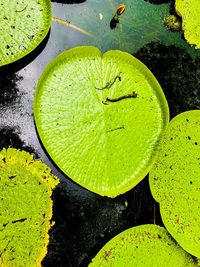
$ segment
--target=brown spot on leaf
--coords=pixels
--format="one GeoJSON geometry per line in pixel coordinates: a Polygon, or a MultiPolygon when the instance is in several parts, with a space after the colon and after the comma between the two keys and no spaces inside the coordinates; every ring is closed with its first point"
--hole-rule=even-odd
{"type": "Polygon", "coordinates": [[[107,259],[112,255],[112,251],[110,250],[106,251],[105,251],[103,256],[105,260],[109,260],[107,259]]]}

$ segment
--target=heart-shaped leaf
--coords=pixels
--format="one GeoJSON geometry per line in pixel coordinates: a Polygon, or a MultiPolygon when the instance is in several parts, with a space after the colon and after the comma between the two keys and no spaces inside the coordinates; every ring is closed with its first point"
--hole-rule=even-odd
{"type": "Polygon", "coordinates": [[[129,54],[119,51],[110,51],[102,55],[96,47],[77,47],[63,53],[50,63],[42,75],[36,88],[34,111],[36,125],[41,139],[48,152],[57,165],[71,178],[78,183],[88,189],[99,194],[113,197],[130,189],[143,179],[150,169],[153,162],[164,130],[168,121],[168,106],[161,88],[151,72],[139,61],[129,54]]]}

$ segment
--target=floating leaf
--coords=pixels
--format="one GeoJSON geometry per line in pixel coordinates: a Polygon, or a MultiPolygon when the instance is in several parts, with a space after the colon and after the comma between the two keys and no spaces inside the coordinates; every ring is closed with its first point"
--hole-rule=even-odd
{"type": "Polygon", "coordinates": [[[52,175],[49,168],[39,160],[33,160],[33,157],[27,152],[9,148],[8,150],[4,149],[0,152],[0,190],[1,194],[0,221],[0,266],[13,266],[17,267],[24,266],[41,266],[41,262],[47,251],[48,238],[48,231],[50,227],[50,220],[52,216],[52,201],[50,198],[52,193],[52,189],[58,184],[58,179],[52,175]]]}
{"type": "Polygon", "coordinates": [[[166,227],[171,234],[184,249],[195,256],[200,257],[200,233],[199,229],[200,223],[200,155],[200,110],[185,112],[175,117],[170,123],[162,143],[162,147],[157,161],[150,172],[150,185],[153,196],[160,204],[161,214],[163,221],[166,227]]]}
{"type": "Polygon", "coordinates": [[[154,77],[145,65],[129,54],[119,51],[110,51],[102,55],[96,47],[77,47],[64,52],[49,64],[41,77],[36,90],[34,112],[37,128],[41,139],[49,154],[57,165],[71,178],[78,183],[88,189],[101,195],[106,195],[112,197],[125,192],[130,189],[143,179],[148,172],[154,160],[159,143],[168,120],[168,106],[162,90],[154,77]]]}
{"type": "Polygon", "coordinates": [[[199,17],[200,11],[200,1],[198,0],[176,0],[176,10],[178,14],[182,17],[182,27],[184,31],[184,35],[186,39],[191,45],[195,45],[197,47],[195,48],[200,48],[200,15],[199,17]]]}
{"type": "Polygon", "coordinates": [[[28,54],[38,46],[40,42],[44,39],[48,32],[51,24],[51,4],[50,0],[15,0],[9,1],[5,0],[1,0],[0,5],[0,66],[8,64],[17,60],[23,57],[28,54]]]}
{"type": "Polygon", "coordinates": [[[100,251],[92,261],[92,263],[88,266],[92,267],[96,266],[101,267],[109,267],[113,266],[118,267],[124,266],[129,267],[150,267],[154,266],[171,267],[191,267],[196,265],[192,257],[183,250],[171,237],[167,231],[163,228],[158,226],[152,225],[143,225],[141,226],[133,227],[119,234],[107,243],[100,251]]]}

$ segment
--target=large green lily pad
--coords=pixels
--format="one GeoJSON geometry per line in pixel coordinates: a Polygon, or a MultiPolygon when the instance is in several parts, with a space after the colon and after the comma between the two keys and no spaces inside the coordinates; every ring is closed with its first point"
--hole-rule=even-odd
{"type": "Polygon", "coordinates": [[[198,0],[176,0],[176,10],[178,14],[182,17],[182,27],[184,31],[184,35],[186,39],[191,45],[195,45],[197,47],[195,48],[200,48],[200,15],[199,17],[200,11],[200,1],[198,0]]]}
{"type": "Polygon", "coordinates": [[[106,267],[120,267],[124,266],[129,267],[151,267],[155,266],[170,267],[193,267],[197,265],[190,255],[185,252],[171,237],[167,231],[163,228],[155,225],[143,225],[141,226],[133,227],[121,233],[108,242],[100,251],[92,261],[92,263],[88,266],[92,267],[96,266],[101,267],[105,266],[106,267]]]}
{"type": "Polygon", "coordinates": [[[43,73],[38,83],[35,95],[34,112],[36,124],[41,140],[52,159],[71,179],[88,189],[99,194],[114,197],[129,190],[145,177],[154,161],[159,144],[168,121],[168,106],[162,90],[154,77],[145,65],[129,54],[119,51],[109,51],[103,55],[96,47],[77,47],[63,53],[50,63],[43,73]]]}
{"type": "Polygon", "coordinates": [[[200,223],[200,145],[200,110],[185,112],[175,117],[170,123],[162,143],[162,147],[157,161],[150,172],[150,183],[151,191],[154,197],[160,204],[161,214],[164,224],[170,233],[185,250],[199,258],[200,256],[200,233],[199,229],[200,223]]]}
{"type": "Polygon", "coordinates": [[[23,57],[28,54],[38,46],[40,42],[44,39],[48,32],[51,24],[52,13],[51,10],[51,4],[50,0],[14,0],[10,1],[6,0],[1,0],[0,3],[0,66],[8,64],[17,60],[23,57]]]}
{"type": "Polygon", "coordinates": [[[58,179],[52,175],[49,168],[39,160],[33,160],[33,156],[24,151],[20,151],[15,149],[10,148],[8,149],[3,149],[0,153],[0,199],[1,197],[0,214],[0,266],[4,266],[9,267],[13,266],[17,267],[26,266],[41,266],[41,262],[46,254],[49,237],[48,235],[48,231],[51,225],[50,220],[52,216],[52,202],[51,198],[52,190],[58,183],[58,179]]]}

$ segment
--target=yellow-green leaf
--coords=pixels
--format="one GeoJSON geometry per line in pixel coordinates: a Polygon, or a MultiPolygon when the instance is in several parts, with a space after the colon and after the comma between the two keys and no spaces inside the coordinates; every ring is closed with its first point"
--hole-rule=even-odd
{"type": "Polygon", "coordinates": [[[191,45],[195,45],[197,47],[195,48],[200,48],[200,15],[199,17],[200,11],[200,1],[198,0],[176,0],[175,4],[177,13],[182,17],[182,27],[184,31],[184,35],[186,39],[191,45]]]}
{"type": "Polygon", "coordinates": [[[19,59],[25,56],[35,49],[42,41],[47,34],[50,28],[52,15],[51,8],[51,0],[1,0],[0,3],[0,66],[6,65],[19,59]]]}
{"type": "Polygon", "coordinates": [[[34,112],[36,124],[40,137],[46,149],[56,164],[71,178],[76,182],[88,189],[99,194],[114,197],[129,190],[142,180],[151,168],[164,130],[168,122],[168,106],[163,92],[155,78],[145,65],[129,54],[121,51],[109,51],[102,55],[96,47],[77,47],[64,52],[49,64],[42,75],[37,86],[35,97],[34,112]]]}
{"type": "Polygon", "coordinates": [[[161,214],[164,224],[167,229],[176,240],[185,250],[199,258],[200,258],[200,233],[199,229],[200,223],[200,110],[195,110],[182,113],[177,116],[170,122],[163,140],[161,150],[157,160],[150,172],[150,183],[151,191],[154,197],[160,204],[161,214]]]}
{"type": "Polygon", "coordinates": [[[173,240],[168,232],[162,227],[154,225],[143,225],[141,226],[133,227],[117,235],[104,246],[95,257],[89,267],[162,267],[195,267],[196,264],[192,257],[187,253],[173,240]]]}
{"type": "Polygon", "coordinates": [[[0,153],[0,266],[4,267],[41,266],[41,262],[46,254],[49,237],[48,232],[51,225],[50,220],[52,216],[52,202],[51,198],[52,190],[58,183],[58,178],[52,175],[50,168],[38,160],[34,160],[32,155],[24,151],[20,151],[15,149],[10,148],[8,149],[3,149],[0,153]]]}

